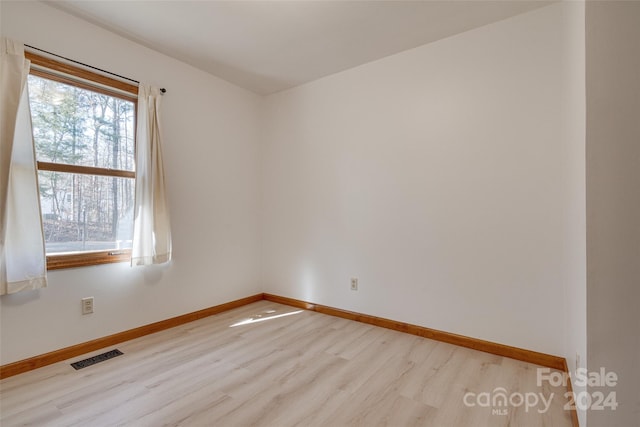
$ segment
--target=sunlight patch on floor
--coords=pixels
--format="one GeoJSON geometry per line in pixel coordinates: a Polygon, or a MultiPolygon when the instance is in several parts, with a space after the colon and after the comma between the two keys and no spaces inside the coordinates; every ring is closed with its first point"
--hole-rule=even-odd
{"type": "MultiPolygon", "coordinates": [[[[237,322],[229,326],[234,327],[241,326],[273,319],[298,314],[303,312],[304,310],[295,311],[281,314],[267,316],[259,315],[237,322]]],[[[272,310],[266,313],[271,313],[276,312],[272,310]]]]}

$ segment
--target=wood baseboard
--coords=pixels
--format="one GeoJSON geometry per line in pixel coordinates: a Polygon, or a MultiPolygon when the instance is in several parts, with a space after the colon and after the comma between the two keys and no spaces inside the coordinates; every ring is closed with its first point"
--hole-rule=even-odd
{"type": "Polygon", "coordinates": [[[139,327],[68,347],[8,364],[0,366],[0,379],[6,378],[84,354],[150,334],[171,328],[229,310],[262,300],[263,293],[251,296],[190,313],[139,327]]]}
{"type": "MultiPolygon", "coordinates": [[[[572,427],[579,427],[579,420],[576,407],[574,404],[574,406],[571,410],[571,415],[572,427]]],[[[569,376],[567,380],[567,391],[573,394],[572,380],[573,379],[569,376]]],[[[569,374],[569,370],[565,358],[564,362],[564,366],[563,371],[567,374],[569,374]]]]}
{"type": "MultiPolygon", "coordinates": [[[[262,300],[266,300],[308,310],[382,327],[473,349],[486,352],[568,372],[566,360],[561,357],[523,349],[410,324],[360,313],[353,312],[286,297],[264,293],[251,296],[143,326],[68,347],[8,364],[0,366],[0,379],[6,378],[110,346],[187,323],[262,300]]],[[[572,417],[573,424],[577,426],[577,414],[573,410],[572,417]]]]}
{"type": "Polygon", "coordinates": [[[565,358],[478,339],[455,334],[369,315],[349,311],[299,300],[265,293],[264,299],[274,302],[314,311],[321,313],[357,321],[411,334],[493,354],[560,370],[566,372],[566,362],[565,358]]]}

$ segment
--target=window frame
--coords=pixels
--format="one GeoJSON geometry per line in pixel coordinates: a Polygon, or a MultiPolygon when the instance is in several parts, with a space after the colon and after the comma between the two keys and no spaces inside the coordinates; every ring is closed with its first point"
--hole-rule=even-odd
{"type": "MultiPolygon", "coordinates": [[[[137,108],[138,86],[100,74],[72,65],[39,55],[29,51],[25,51],[25,58],[31,61],[29,73],[35,76],[55,81],[132,102],[134,106],[134,118],[137,118],[137,108]]],[[[130,261],[131,257],[131,249],[113,249],[108,250],[73,252],[46,255],[47,265],[47,270],[51,270],[71,268],[130,261]]],[[[37,161],[37,169],[44,171],[124,178],[136,179],[136,172],[117,169],[72,165],[61,163],[37,161]]],[[[137,148],[137,144],[134,125],[134,153],[137,148]]]]}

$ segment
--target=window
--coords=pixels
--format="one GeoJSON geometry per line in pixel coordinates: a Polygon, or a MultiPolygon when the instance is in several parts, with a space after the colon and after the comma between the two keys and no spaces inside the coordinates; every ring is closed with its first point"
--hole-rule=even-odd
{"type": "Polygon", "coordinates": [[[135,121],[137,98],[137,87],[102,75],[33,54],[27,52],[26,56],[32,63],[28,83],[34,141],[36,150],[40,196],[48,269],[73,267],[129,260],[133,233],[133,211],[135,192],[135,121]]]}

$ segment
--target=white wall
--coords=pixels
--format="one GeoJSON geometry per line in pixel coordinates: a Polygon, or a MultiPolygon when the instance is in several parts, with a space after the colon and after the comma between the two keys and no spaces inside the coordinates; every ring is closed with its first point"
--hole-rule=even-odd
{"type": "Polygon", "coordinates": [[[561,356],[584,350],[584,271],[585,267],[584,170],[584,85],[584,46],[583,5],[556,4],[364,65],[266,98],[265,139],[262,153],[263,211],[263,276],[265,291],[561,356]],[[359,277],[360,291],[349,291],[349,277],[359,277]],[[571,295],[582,292],[576,301],[571,295]]]}
{"type": "Polygon", "coordinates": [[[588,369],[596,372],[602,367],[617,374],[619,379],[617,387],[612,388],[593,387],[590,392],[615,392],[620,406],[614,411],[590,411],[588,415],[589,426],[623,427],[640,425],[640,179],[640,2],[587,2],[586,11],[587,39],[587,164],[587,250],[588,268],[587,275],[588,369]]]}
{"type": "Polygon", "coordinates": [[[259,277],[259,195],[258,182],[260,97],[180,62],[148,49],[38,2],[9,2],[1,1],[1,35],[126,76],[166,87],[168,92],[164,99],[164,148],[174,243],[174,260],[170,265],[146,268],[118,264],[50,272],[48,289],[1,297],[1,340],[0,365],[92,339],[261,292],[259,277]],[[95,296],[95,314],[88,316],[80,315],[80,298],[95,296]]]}

